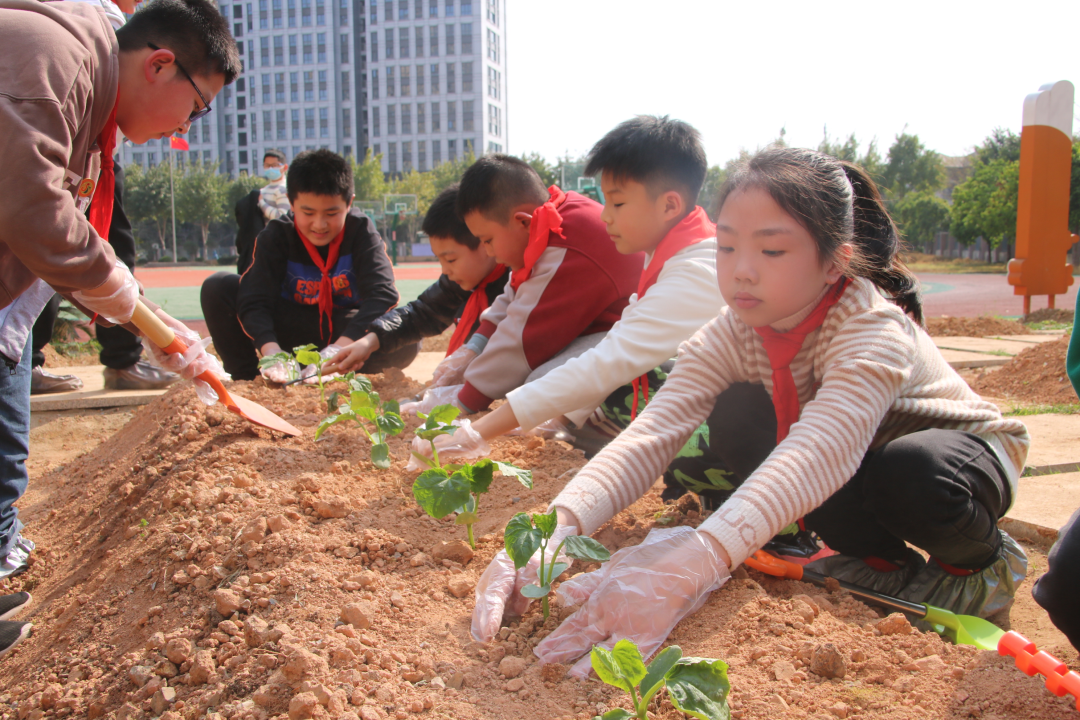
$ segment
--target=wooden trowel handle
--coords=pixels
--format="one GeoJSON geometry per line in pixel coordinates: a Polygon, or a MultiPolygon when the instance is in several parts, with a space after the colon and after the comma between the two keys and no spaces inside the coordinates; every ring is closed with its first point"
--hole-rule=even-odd
{"type": "Polygon", "coordinates": [[[187,349],[183,342],[178,338],[173,330],[139,300],[137,302],[131,321],[153,343],[167,352],[183,352],[187,349]]]}

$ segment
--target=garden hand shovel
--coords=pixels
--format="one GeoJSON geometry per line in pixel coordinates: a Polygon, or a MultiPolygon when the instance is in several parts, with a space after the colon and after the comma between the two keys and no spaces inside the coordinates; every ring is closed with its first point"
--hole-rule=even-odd
{"type": "MultiPolygon", "coordinates": [[[[211,371],[205,371],[197,377],[208,383],[213,389],[222,403],[231,411],[255,424],[293,436],[300,436],[301,432],[291,424],[260,405],[241,397],[230,395],[221,382],[211,371]]],[[[139,300],[136,306],[131,322],[153,342],[167,353],[182,353],[188,349],[183,341],[158,317],[139,300]]]]}
{"type": "Polygon", "coordinates": [[[959,615],[938,607],[898,599],[855,585],[827,577],[793,562],[787,561],[763,551],[759,551],[745,561],[748,566],[764,573],[795,580],[803,580],[826,588],[834,582],[853,595],[883,606],[911,614],[930,623],[934,630],[960,644],[968,644],[984,650],[995,650],[1001,655],[1014,657],[1016,666],[1029,676],[1039,673],[1046,678],[1046,687],[1057,697],[1070,693],[1077,699],[1076,706],[1080,711],[1080,674],[1069,670],[1067,665],[1046,652],[1038,650],[1034,643],[1015,631],[1006,632],[984,619],[968,615],[959,615]]]}

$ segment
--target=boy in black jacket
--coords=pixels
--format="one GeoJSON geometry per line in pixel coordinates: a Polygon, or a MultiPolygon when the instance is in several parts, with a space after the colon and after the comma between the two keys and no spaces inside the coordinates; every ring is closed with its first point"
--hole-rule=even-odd
{"type": "Polygon", "coordinates": [[[447,350],[447,356],[463,345],[479,326],[480,314],[501,294],[510,274],[510,269],[498,263],[482,249],[478,240],[456,213],[457,184],[447,188],[433,201],[422,226],[442,267],[443,274],[415,300],[402,307],[393,309],[371,323],[368,335],[347,346],[324,367],[324,372],[347,372],[365,367],[374,352],[393,352],[407,345],[414,345],[425,337],[438,335],[453,323],[458,323],[447,350]]]}
{"type": "MultiPolygon", "coordinates": [[[[366,334],[369,324],[395,305],[400,298],[395,287],[392,268],[381,238],[369,218],[351,206],[354,195],[352,171],[345,159],[327,149],[297,154],[287,173],[288,195],[293,214],[270,222],[257,238],[252,263],[243,276],[220,272],[204,281],[201,292],[202,309],[215,346],[225,366],[234,379],[254,379],[259,373],[258,358],[310,343],[317,345],[326,359],[366,334]]],[[[370,372],[409,365],[419,349],[414,345],[372,355],[365,369],[370,372]]],[[[272,382],[288,380],[288,369],[280,363],[260,371],[272,382]]]]}

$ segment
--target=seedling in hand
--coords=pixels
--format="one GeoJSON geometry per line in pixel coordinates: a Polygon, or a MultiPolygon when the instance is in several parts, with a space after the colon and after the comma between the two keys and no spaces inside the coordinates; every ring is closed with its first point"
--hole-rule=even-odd
{"type": "Polygon", "coordinates": [[[289,382],[298,378],[298,369],[292,364],[293,358],[292,354],[283,350],[280,352],[265,356],[260,359],[258,365],[260,370],[272,367],[279,363],[283,364],[286,368],[288,375],[287,375],[289,382]]]}
{"type": "Polygon", "coordinates": [[[428,458],[413,450],[412,455],[423,464],[431,468],[437,468],[442,467],[439,458],[435,442],[435,437],[451,434],[458,428],[451,423],[461,413],[459,408],[449,404],[435,406],[429,414],[417,413],[418,417],[426,422],[414,432],[416,436],[431,443],[432,458],[428,458]]]}
{"type": "Polygon", "coordinates": [[[614,708],[593,720],[626,720],[630,718],[646,719],[649,702],[666,685],[669,698],[675,709],[700,720],[729,720],[730,712],[726,699],[731,687],[727,677],[727,664],[719,660],[694,657],[683,657],[679,646],[670,646],[658,654],[647,667],[635,643],[624,638],[616,643],[611,652],[596,645],[591,652],[592,668],[603,682],[622,689],[630,694],[634,711],[630,712],[623,708],[614,708]]]}
{"type": "Polygon", "coordinates": [[[294,348],[295,357],[298,363],[305,365],[315,365],[317,372],[317,380],[320,390],[320,403],[326,403],[325,390],[322,373],[323,359],[316,345],[312,344],[306,345],[294,348]]]}
{"type": "Polygon", "coordinates": [[[545,620],[549,617],[549,596],[552,582],[568,568],[569,564],[556,561],[564,547],[566,556],[572,559],[587,561],[604,562],[610,559],[610,553],[601,543],[587,536],[571,535],[565,538],[550,556],[550,560],[545,560],[549,541],[553,536],[558,524],[555,510],[547,514],[534,514],[530,516],[524,513],[516,514],[506,526],[504,537],[506,551],[519,571],[527,564],[538,549],[540,550],[540,564],[538,570],[538,583],[524,586],[521,590],[522,595],[531,598],[542,598],[542,609],[545,620]]]}
{"type": "Polygon", "coordinates": [[[315,437],[316,442],[327,428],[340,422],[352,420],[365,432],[371,442],[371,460],[377,468],[386,469],[390,468],[390,455],[387,439],[402,432],[405,426],[401,418],[399,405],[396,400],[382,401],[378,393],[371,389],[370,381],[363,376],[346,378],[350,388],[348,404],[336,405],[344,393],[333,392],[328,402],[328,411],[333,413],[336,407],[336,415],[332,414],[319,424],[315,437]],[[369,431],[364,421],[371,425],[374,432],[369,431]]]}
{"type": "Polygon", "coordinates": [[[493,479],[494,471],[498,470],[502,475],[516,477],[526,488],[532,489],[532,473],[509,464],[483,458],[472,464],[450,464],[440,467],[431,467],[420,474],[413,484],[413,496],[428,515],[440,520],[454,511],[458,513],[454,523],[466,526],[468,541],[472,548],[476,548],[473,527],[478,518],[479,495],[487,492],[493,479]]]}

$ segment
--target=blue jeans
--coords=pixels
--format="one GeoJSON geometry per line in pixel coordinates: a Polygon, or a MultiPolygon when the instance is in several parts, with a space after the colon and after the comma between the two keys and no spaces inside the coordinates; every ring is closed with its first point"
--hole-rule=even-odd
{"type": "Polygon", "coordinates": [[[31,360],[31,343],[28,339],[17,365],[11,364],[11,359],[1,357],[0,368],[0,558],[6,556],[19,536],[24,524],[17,519],[18,511],[13,505],[24,493],[28,484],[26,464],[29,447],[31,360]]]}

